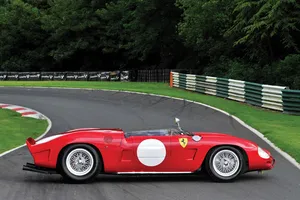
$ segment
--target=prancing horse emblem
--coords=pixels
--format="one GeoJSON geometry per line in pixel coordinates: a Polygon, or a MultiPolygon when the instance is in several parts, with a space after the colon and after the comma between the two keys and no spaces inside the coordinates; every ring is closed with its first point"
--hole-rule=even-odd
{"type": "Polygon", "coordinates": [[[182,147],[185,148],[187,146],[188,140],[187,138],[179,138],[179,142],[182,147]]]}

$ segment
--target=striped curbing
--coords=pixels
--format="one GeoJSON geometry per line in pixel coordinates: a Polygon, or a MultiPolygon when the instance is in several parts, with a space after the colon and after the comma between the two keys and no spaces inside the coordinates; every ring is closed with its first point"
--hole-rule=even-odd
{"type": "Polygon", "coordinates": [[[32,118],[45,120],[47,118],[44,115],[34,110],[21,106],[9,104],[0,103],[0,108],[5,109],[11,110],[16,112],[20,113],[22,117],[27,117],[32,118]]]}
{"type": "MultiPolygon", "coordinates": [[[[50,119],[46,116],[35,110],[25,107],[16,105],[0,103],[0,109],[7,109],[12,110],[21,114],[22,117],[27,117],[44,120],[47,120],[48,124],[46,131],[41,135],[37,138],[34,140],[38,140],[44,137],[48,133],[52,126],[52,123],[50,119]]],[[[8,154],[21,148],[25,146],[27,144],[24,144],[4,152],[0,154],[0,158],[8,154]]]]}

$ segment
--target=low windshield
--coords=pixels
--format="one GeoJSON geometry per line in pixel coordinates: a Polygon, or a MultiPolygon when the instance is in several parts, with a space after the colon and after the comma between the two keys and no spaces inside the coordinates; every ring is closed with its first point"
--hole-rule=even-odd
{"type": "Polygon", "coordinates": [[[173,128],[169,129],[171,134],[174,135],[182,135],[180,134],[189,135],[194,135],[192,133],[186,130],[181,130],[178,128],[173,128]]]}
{"type": "Polygon", "coordinates": [[[193,134],[189,132],[184,130],[185,131],[182,131],[178,128],[170,128],[168,129],[162,129],[144,130],[135,131],[125,132],[124,134],[127,139],[127,137],[136,136],[161,136],[176,135],[180,135],[184,134],[187,135],[191,135],[193,134]]]}

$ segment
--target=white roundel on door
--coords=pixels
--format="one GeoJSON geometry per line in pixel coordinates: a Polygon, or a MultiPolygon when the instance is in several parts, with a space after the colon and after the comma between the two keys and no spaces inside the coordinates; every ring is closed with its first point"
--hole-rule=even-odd
{"type": "Polygon", "coordinates": [[[156,166],[162,163],[164,160],[166,156],[166,149],[164,144],[160,141],[156,139],[146,139],[140,143],[137,149],[137,156],[140,162],[145,165],[151,167],[156,166]]]}

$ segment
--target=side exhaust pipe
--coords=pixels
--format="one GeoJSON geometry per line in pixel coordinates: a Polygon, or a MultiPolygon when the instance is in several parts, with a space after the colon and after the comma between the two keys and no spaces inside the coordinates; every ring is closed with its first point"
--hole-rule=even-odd
{"type": "Polygon", "coordinates": [[[46,168],[37,166],[34,164],[30,163],[26,163],[26,165],[23,165],[23,170],[25,171],[29,171],[38,173],[49,174],[58,174],[56,170],[54,169],[46,168]]]}

